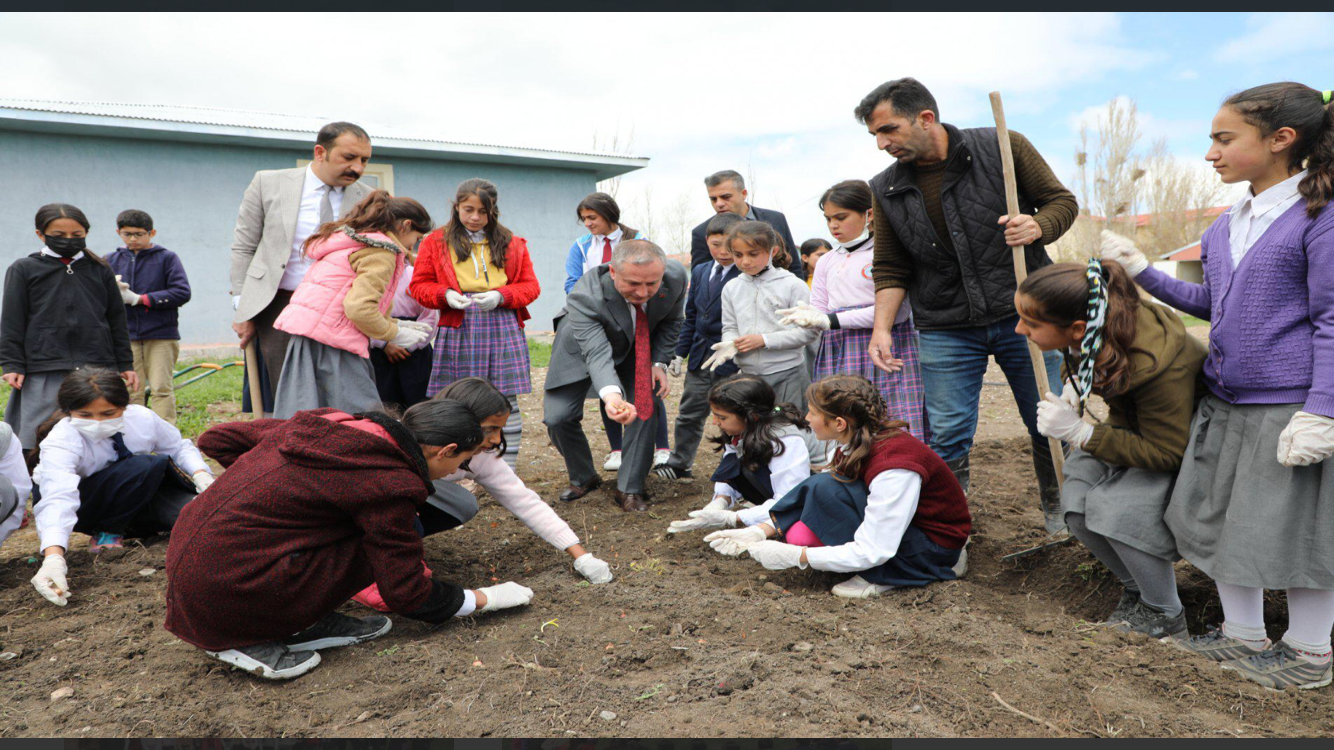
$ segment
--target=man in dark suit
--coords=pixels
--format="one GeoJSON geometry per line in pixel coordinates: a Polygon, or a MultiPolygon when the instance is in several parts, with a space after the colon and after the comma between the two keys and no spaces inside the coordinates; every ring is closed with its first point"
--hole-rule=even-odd
{"type": "Polygon", "coordinates": [[[569,291],[564,314],[558,324],[545,386],[544,419],[552,442],[565,460],[571,484],[559,497],[568,502],[581,498],[602,484],[593,463],[590,447],[581,425],[586,397],[590,386],[597,391],[610,418],[625,426],[622,460],[613,497],[624,511],[647,511],[644,482],[652,464],[656,420],[667,418],[653,403],[653,393],[668,394],[667,363],[671,361],[684,316],[686,272],[678,262],[668,260],[660,248],[647,240],[623,240],[613,251],[611,262],[586,273],[569,291]]]}
{"type": "MultiPolygon", "coordinates": [[[[732,170],[724,170],[711,175],[704,180],[713,208],[717,214],[734,213],[746,220],[764,221],[772,226],[786,245],[785,250],[791,261],[789,270],[802,279],[806,278],[804,266],[784,215],[778,211],[751,206],[746,200],[748,194],[745,188],[743,176],[732,170]]],[[[691,269],[712,260],[707,244],[706,230],[708,223],[707,219],[691,231],[691,269]]]]}

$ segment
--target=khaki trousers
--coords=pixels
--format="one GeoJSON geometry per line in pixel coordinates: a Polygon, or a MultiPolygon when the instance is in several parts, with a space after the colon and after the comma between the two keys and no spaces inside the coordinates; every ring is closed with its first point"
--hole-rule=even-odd
{"type": "Polygon", "coordinates": [[[140,380],[140,388],[131,394],[131,403],[149,406],[158,416],[175,425],[176,406],[172,376],[179,356],[179,340],[150,340],[132,341],[133,368],[140,380]],[[146,390],[151,392],[151,403],[146,403],[146,390]]]}

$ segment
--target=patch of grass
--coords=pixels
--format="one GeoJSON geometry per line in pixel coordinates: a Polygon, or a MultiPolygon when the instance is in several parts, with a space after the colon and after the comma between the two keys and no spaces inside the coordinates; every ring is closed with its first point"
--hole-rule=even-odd
{"type": "Polygon", "coordinates": [[[1186,327],[1207,326],[1211,325],[1209,322],[1190,315],[1180,315],[1183,322],[1186,327]]]}
{"type": "Polygon", "coordinates": [[[552,345],[530,339],[527,341],[532,367],[546,367],[549,365],[552,349],[552,345]]]}

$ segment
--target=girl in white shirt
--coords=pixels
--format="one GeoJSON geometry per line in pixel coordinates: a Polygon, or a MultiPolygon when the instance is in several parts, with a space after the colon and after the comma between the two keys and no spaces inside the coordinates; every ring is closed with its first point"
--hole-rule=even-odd
{"type": "Polygon", "coordinates": [[[712,478],[715,483],[713,500],[702,509],[689,512],[689,520],[672,521],[667,533],[709,528],[749,527],[769,520],[769,511],[783,496],[811,476],[812,464],[825,464],[825,445],[812,434],[807,423],[790,403],[776,404],[774,389],[758,376],[738,374],[715,385],[709,393],[709,404],[720,435],[712,439],[724,456],[712,478]]]}
{"type": "Polygon", "coordinates": [[[44,561],[32,584],[43,597],[60,606],[66,605],[70,591],[66,579],[65,553],[73,530],[92,536],[91,552],[122,546],[122,536],[144,536],[171,529],[183,506],[212,483],[213,477],[198,449],[171,424],[143,406],[129,404],[129,392],[120,375],[108,369],[78,369],[65,378],[57,393],[58,412],[38,428],[34,485],[34,517],[44,561]]]}
{"type": "Polygon", "coordinates": [[[964,492],[943,460],[907,431],[905,422],[888,418],[883,397],[867,378],[857,375],[836,375],[822,379],[808,389],[809,412],[806,418],[817,438],[836,440],[840,445],[830,471],[808,479],[769,508],[770,520],[744,529],[718,531],[704,537],[716,551],[733,556],[745,552],[769,569],[804,568],[857,574],[832,588],[832,594],[849,598],[868,598],[898,587],[922,587],[936,580],[954,580],[966,570],[965,544],[971,531],[971,519],[964,492]],[[769,539],[782,534],[784,542],[769,539]]]}
{"type": "Polygon", "coordinates": [[[20,442],[12,428],[6,423],[0,422],[0,544],[22,524],[32,484],[24,459],[20,442]]]}

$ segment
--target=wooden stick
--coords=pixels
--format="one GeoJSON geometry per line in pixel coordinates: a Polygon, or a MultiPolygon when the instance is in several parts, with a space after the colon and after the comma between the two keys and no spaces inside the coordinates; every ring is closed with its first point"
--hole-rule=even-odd
{"type": "Polygon", "coordinates": [[[264,415],[263,406],[263,397],[260,374],[258,367],[257,347],[256,340],[252,338],[246,345],[244,349],[247,373],[252,405],[252,414],[254,419],[262,419],[264,415]]]}
{"type": "MultiPolygon", "coordinates": [[[[1008,216],[1013,217],[1020,213],[1012,149],[1000,95],[997,90],[989,94],[993,111],[1002,162],[1008,216]]],[[[1050,391],[1045,363],[1041,351],[1030,339],[1028,347],[1038,391],[1039,400],[1043,399],[1050,391]]],[[[1048,441],[1058,484],[1063,486],[1063,454],[1060,440],[1049,436],[1048,441]]],[[[1016,246],[1011,249],[1017,288],[1026,278],[1025,246],[1016,246]]]]}
{"type": "Polygon", "coordinates": [[[1037,717],[1020,710],[1012,706],[1005,701],[993,690],[991,695],[1001,706],[1010,711],[1037,724],[1043,725],[1058,735],[1062,734],[1061,730],[1049,721],[1037,717]]]}

